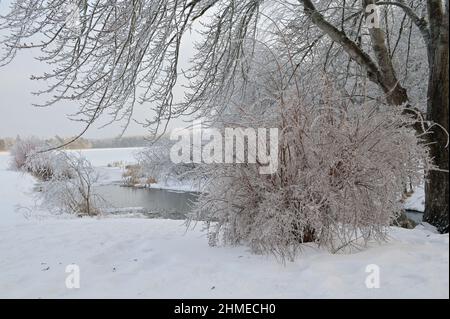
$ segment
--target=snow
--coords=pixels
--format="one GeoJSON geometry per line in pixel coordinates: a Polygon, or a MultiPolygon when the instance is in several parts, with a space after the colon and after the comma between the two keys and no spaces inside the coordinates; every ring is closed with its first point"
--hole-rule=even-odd
{"type": "Polygon", "coordinates": [[[134,148],[112,148],[94,149],[72,150],[72,152],[76,152],[81,154],[94,166],[98,166],[102,167],[106,166],[115,162],[121,162],[125,165],[129,164],[133,164],[137,161],[134,156],[137,152],[141,151],[144,148],[138,147],[134,148]]]}
{"type": "Polygon", "coordinates": [[[125,165],[136,164],[135,154],[141,151],[144,148],[138,147],[133,148],[113,148],[93,149],[73,150],[69,150],[69,152],[74,152],[82,155],[94,166],[100,177],[98,184],[105,185],[115,183],[121,183],[123,174],[125,170],[125,165]]]}
{"type": "Polygon", "coordinates": [[[404,205],[405,209],[420,212],[424,212],[425,210],[425,196],[424,187],[422,186],[420,187],[419,187],[413,192],[411,196],[407,198],[404,205]]]}
{"type": "Polygon", "coordinates": [[[9,164],[9,154],[4,152],[0,152],[0,225],[13,224],[24,221],[23,214],[16,212],[22,206],[32,205],[32,199],[30,195],[32,191],[34,180],[31,176],[11,171],[8,170],[9,164]]]}
{"type": "MultiPolygon", "coordinates": [[[[187,233],[182,221],[138,218],[75,218],[48,216],[39,219],[45,212],[29,212],[25,209],[15,211],[18,205],[32,207],[31,193],[34,182],[33,178],[7,169],[8,156],[3,152],[0,156],[0,298],[244,298],[449,298],[449,236],[438,234],[427,223],[411,230],[394,227],[389,229],[390,241],[381,244],[373,243],[367,249],[350,254],[333,254],[312,245],[305,245],[302,253],[294,262],[280,263],[273,257],[251,254],[245,246],[235,247],[209,247],[200,225],[187,233]],[[80,289],[66,289],[66,266],[74,263],[80,267],[80,289]],[[368,289],[365,284],[367,276],[366,266],[376,264],[380,271],[380,288],[368,289]],[[28,219],[23,215],[26,210],[28,219]]],[[[96,165],[103,166],[120,158],[129,161],[129,153],[123,150],[105,151],[94,150],[86,152],[96,165]]]]}
{"type": "Polygon", "coordinates": [[[146,187],[157,189],[160,189],[173,191],[192,192],[199,192],[201,188],[201,187],[198,181],[185,179],[186,180],[178,180],[174,178],[169,178],[165,180],[164,181],[152,184],[146,187]]]}

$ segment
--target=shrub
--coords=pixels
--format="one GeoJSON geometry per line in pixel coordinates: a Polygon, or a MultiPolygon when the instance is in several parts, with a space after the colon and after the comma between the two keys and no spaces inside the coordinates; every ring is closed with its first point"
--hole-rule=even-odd
{"type": "Polygon", "coordinates": [[[10,154],[12,159],[11,164],[11,168],[15,170],[23,170],[30,154],[35,153],[35,151],[44,147],[44,142],[39,139],[35,137],[24,138],[26,139],[17,138],[10,151],[10,154]]]}
{"type": "Polygon", "coordinates": [[[150,176],[149,178],[148,176],[145,183],[148,185],[152,184],[156,184],[157,182],[157,181],[154,177],[150,176]]]}
{"type": "Polygon", "coordinates": [[[24,139],[17,139],[11,151],[12,161],[11,165],[13,169],[20,170],[31,174],[41,181],[41,190],[38,194],[42,207],[52,210],[80,215],[87,215],[91,216],[100,213],[100,207],[103,200],[93,189],[93,185],[98,179],[98,175],[88,161],[82,157],[75,154],[57,150],[51,151],[45,151],[49,146],[39,139],[33,137],[24,139]]]}
{"type": "Polygon", "coordinates": [[[42,191],[39,195],[41,200],[41,206],[59,212],[75,214],[79,216],[91,216],[98,215],[104,202],[103,198],[94,190],[94,185],[98,180],[98,175],[90,163],[84,158],[75,154],[62,151],[58,151],[52,158],[57,160],[52,164],[52,176],[42,184],[42,191]]]}
{"type": "Polygon", "coordinates": [[[141,172],[141,167],[138,165],[128,165],[124,168],[126,169],[124,173],[122,175],[124,182],[125,185],[130,186],[134,186],[140,183],[141,179],[143,176],[141,172]]]}
{"type": "Polygon", "coordinates": [[[147,176],[153,177],[157,180],[165,182],[171,178],[181,181],[182,180],[189,180],[194,178],[194,172],[196,172],[196,164],[192,163],[174,163],[170,158],[170,149],[176,142],[163,137],[150,145],[141,152],[137,154],[140,165],[143,173],[147,176]]]}
{"type": "MultiPolygon", "coordinates": [[[[290,99],[277,105],[279,136],[278,171],[271,175],[259,175],[258,164],[222,165],[207,168],[203,174],[208,176],[207,187],[197,203],[193,219],[206,221],[210,245],[247,243],[257,253],[273,253],[283,259],[293,259],[300,247],[299,243],[314,242],[335,252],[345,247],[365,243],[370,239],[383,240],[386,236],[386,229],[402,210],[400,201],[404,188],[404,181],[409,179],[413,186],[420,184],[424,170],[432,168],[427,149],[411,127],[414,123],[413,119],[403,114],[401,109],[377,105],[341,105],[337,108],[331,103],[319,107],[306,104],[297,99],[290,99]]],[[[273,127],[273,123],[267,122],[268,127],[273,127]]]]}

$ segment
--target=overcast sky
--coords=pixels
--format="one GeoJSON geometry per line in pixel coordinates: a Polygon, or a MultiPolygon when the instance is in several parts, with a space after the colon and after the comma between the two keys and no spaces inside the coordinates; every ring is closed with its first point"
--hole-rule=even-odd
{"type": "MultiPolygon", "coordinates": [[[[60,102],[56,105],[45,108],[36,108],[32,104],[38,102],[43,102],[45,98],[36,96],[31,93],[46,87],[44,82],[30,80],[30,75],[39,75],[46,71],[46,65],[34,59],[35,52],[26,50],[21,52],[12,63],[0,69],[0,136],[14,137],[18,134],[22,136],[33,135],[44,137],[49,137],[57,135],[65,137],[75,135],[81,131],[84,123],[75,122],[68,119],[65,115],[73,113],[77,108],[77,104],[69,102],[60,102]]],[[[113,137],[119,136],[121,129],[120,124],[113,124],[99,130],[99,124],[88,130],[84,137],[94,138],[113,137]]],[[[188,66],[187,62],[192,55],[192,36],[188,33],[184,38],[181,54],[180,66],[184,69],[188,66]]],[[[153,117],[149,105],[138,105],[134,114],[134,118],[140,120],[153,117]]],[[[144,135],[148,132],[138,124],[132,122],[125,135],[144,135]]],[[[9,1],[0,0],[0,14],[4,14],[7,10],[9,1]]],[[[173,128],[187,125],[182,120],[174,120],[169,127],[173,128]]],[[[179,88],[174,91],[175,98],[183,96],[183,90],[179,88]]]]}

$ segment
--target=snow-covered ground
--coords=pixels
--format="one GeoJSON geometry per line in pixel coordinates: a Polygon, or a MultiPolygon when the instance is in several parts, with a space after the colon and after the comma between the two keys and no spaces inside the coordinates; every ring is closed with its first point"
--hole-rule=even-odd
{"type": "Polygon", "coordinates": [[[424,212],[425,208],[425,194],[423,186],[422,187],[418,187],[415,191],[411,196],[407,198],[404,205],[405,209],[420,212],[424,212]]]}
{"type": "MultiPolygon", "coordinates": [[[[200,225],[193,230],[187,232],[181,221],[134,218],[57,218],[44,212],[29,211],[33,204],[31,193],[34,181],[30,176],[7,170],[8,157],[7,153],[0,153],[0,297],[61,298],[121,297],[126,298],[236,298],[244,297],[263,298],[449,298],[449,236],[437,234],[430,229],[421,225],[412,231],[394,227],[390,228],[390,241],[383,244],[372,243],[368,249],[351,254],[333,254],[313,246],[305,245],[303,253],[294,261],[283,265],[270,256],[262,256],[251,254],[246,247],[209,247],[200,225]],[[66,289],[66,265],[77,264],[80,270],[80,288],[66,289]],[[375,275],[366,271],[375,269],[368,265],[376,265],[379,270],[380,288],[366,288],[366,278],[375,275]]],[[[121,150],[106,151],[96,150],[84,152],[94,165],[104,168],[109,162],[132,160],[131,150],[121,150]]]]}

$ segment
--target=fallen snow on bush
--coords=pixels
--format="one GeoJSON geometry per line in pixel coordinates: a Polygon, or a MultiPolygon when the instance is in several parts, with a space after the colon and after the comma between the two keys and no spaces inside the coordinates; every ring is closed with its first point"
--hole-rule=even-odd
{"type": "MultiPolygon", "coordinates": [[[[303,252],[294,261],[282,265],[272,257],[251,254],[246,247],[209,247],[200,227],[186,233],[181,221],[132,218],[77,218],[57,219],[51,216],[37,218],[26,209],[16,210],[17,205],[31,206],[30,192],[35,181],[27,175],[6,170],[8,157],[4,152],[0,158],[0,297],[63,298],[121,297],[130,298],[237,298],[241,297],[262,298],[434,298],[449,298],[449,236],[437,234],[431,229],[423,226],[410,230],[393,227],[389,230],[390,242],[383,244],[371,244],[368,249],[352,254],[331,254],[312,245],[303,245],[303,252]],[[69,289],[65,287],[66,266],[73,263],[80,267],[80,289],[69,289]],[[372,264],[378,265],[380,270],[380,288],[368,289],[365,284],[367,276],[366,267],[372,264]],[[23,212],[27,212],[28,219],[24,218],[23,212]]],[[[37,212],[38,217],[44,216],[46,212],[37,212]]]]}

